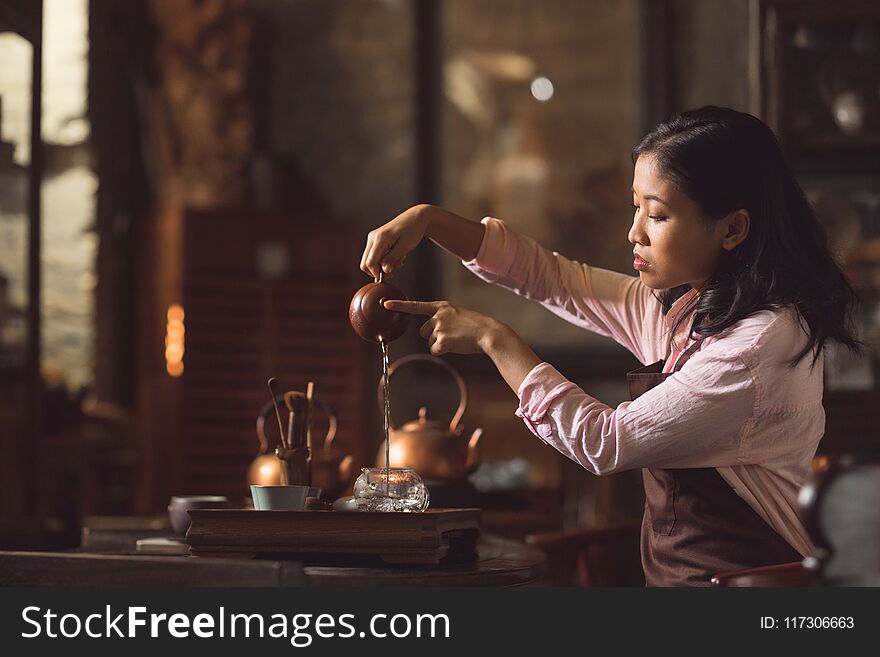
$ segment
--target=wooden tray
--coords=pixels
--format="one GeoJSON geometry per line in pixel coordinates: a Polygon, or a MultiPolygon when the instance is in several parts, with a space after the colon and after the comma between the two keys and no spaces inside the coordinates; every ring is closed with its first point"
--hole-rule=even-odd
{"type": "Polygon", "coordinates": [[[298,557],[338,555],[372,555],[389,564],[437,564],[447,556],[476,556],[476,544],[480,531],[480,509],[438,509],[417,513],[387,513],[312,511],[259,511],[251,510],[207,509],[189,511],[192,521],[186,536],[192,555],[252,558],[269,555],[294,555],[298,557]]]}

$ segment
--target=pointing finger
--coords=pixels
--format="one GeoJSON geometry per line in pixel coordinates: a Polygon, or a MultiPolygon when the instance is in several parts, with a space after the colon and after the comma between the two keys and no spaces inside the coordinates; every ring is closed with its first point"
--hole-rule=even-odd
{"type": "Polygon", "coordinates": [[[402,301],[404,300],[388,300],[384,302],[384,307],[389,310],[410,314],[425,315],[432,315],[436,313],[442,302],[402,301]]]}

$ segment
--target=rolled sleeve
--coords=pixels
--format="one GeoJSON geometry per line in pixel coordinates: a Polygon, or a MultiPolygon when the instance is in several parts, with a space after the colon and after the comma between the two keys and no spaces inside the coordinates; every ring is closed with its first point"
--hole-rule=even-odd
{"type": "Polygon", "coordinates": [[[577,386],[566,378],[548,363],[542,362],[530,371],[521,384],[517,392],[520,402],[514,414],[522,419],[525,424],[533,434],[549,445],[564,453],[566,451],[553,439],[554,435],[553,425],[548,417],[548,412],[555,402],[563,398],[572,390],[578,390],[577,386]]]}
{"type": "Polygon", "coordinates": [[[601,475],[638,467],[716,467],[742,464],[741,447],[754,418],[755,390],[750,370],[737,356],[723,353],[723,348],[713,345],[697,355],[680,370],[633,402],[623,402],[615,409],[590,396],[547,363],[538,364],[524,379],[518,391],[520,402],[516,412],[533,434],[594,474],[601,475]]]}
{"type": "Polygon", "coordinates": [[[522,382],[517,393],[520,400],[519,415],[533,423],[538,423],[542,422],[548,410],[555,400],[561,397],[568,391],[577,387],[574,383],[570,382],[550,364],[543,362],[532,369],[522,382]]]}

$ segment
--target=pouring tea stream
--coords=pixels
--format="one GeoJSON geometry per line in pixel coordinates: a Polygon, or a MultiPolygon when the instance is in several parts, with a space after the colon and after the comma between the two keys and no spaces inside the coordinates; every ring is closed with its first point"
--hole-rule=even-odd
{"type": "MultiPolygon", "coordinates": [[[[383,380],[387,381],[387,375],[389,363],[388,343],[400,337],[408,327],[409,315],[385,309],[384,302],[391,300],[408,300],[405,294],[398,288],[384,281],[381,272],[378,279],[361,287],[352,298],[349,309],[350,323],[357,334],[365,340],[379,343],[382,355],[383,373],[383,380]]],[[[390,400],[386,393],[384,406],[385,474],[385,490],[387,494],[389,490],[390,438],[390,400]]]]}

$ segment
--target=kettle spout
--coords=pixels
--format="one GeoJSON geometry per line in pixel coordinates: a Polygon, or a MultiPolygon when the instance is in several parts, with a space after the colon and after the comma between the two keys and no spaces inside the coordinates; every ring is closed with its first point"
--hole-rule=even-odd
{"type": "Polygon", "coordinates": [[[481,455],[478,446],[479,441],[482,435],[482,428],[477,428],[473,433],[468,443],[467,458],[465,466],[467,472],[470,473],[474,471],[480,465],[481,459],[481,455]]]}

